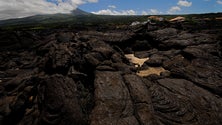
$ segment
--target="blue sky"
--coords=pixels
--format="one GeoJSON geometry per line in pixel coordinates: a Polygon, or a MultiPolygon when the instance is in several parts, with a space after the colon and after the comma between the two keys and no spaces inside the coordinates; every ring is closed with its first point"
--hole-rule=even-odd
{"type": "Polygon", "coordinates": [[[149,14],[178,14],[195,13],[199,13],[218,12],[222,12],[222,0],[136,0],[99,0],[98,3],[90,3],[81,5],[78,7],[88,12],[94,12],[100,14],[99,12],[102,10],[107,10],[122,12],[129,10],[133,10],[137,14],[143,14],[143,12],[149,14]]]}
{"type": "Polygon", "coordinates": [[[20,18],[30,16],[42,14],[68,13],[77,8],[79,8],[85,11],[95,13],[93,14],[114,15],[146,15],[169,14],[182,14],[199,13],[222,12],[222,0],[136,0],[81,0],[0,0],[0,20],[16,18],[20,18]]]}

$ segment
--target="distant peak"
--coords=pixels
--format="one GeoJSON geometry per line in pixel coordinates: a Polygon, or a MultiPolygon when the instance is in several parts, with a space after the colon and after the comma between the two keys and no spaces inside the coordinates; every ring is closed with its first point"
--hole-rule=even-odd
{"type": "Polygon", "coordinates": [[[79,15],[90,15],[91,13],[86,12],[78,8],[76,8],[76,9],[71,11],[72,15],[76,15],[74,16],[79,15]]]}

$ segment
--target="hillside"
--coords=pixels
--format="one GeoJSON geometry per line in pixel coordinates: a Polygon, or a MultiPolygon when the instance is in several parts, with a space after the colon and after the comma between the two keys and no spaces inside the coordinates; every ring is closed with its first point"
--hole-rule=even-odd
{"type": "Polygon", "coordinates": [[[89,13],[77,8],[77,9],[72,11],[72,13],[68,14],[54,14],[42,15],[38,15],[22,18],[13,19],[5,20],[0,20],[0,29],[30,29],[35,29],[54,28],[58,28],[65,27],[63,28],[71,27],[77,25],[89,25],[108,24],[124,24],[132,22],[138,20],[145,20],[148,18],[145,16],[121,16],[101,15],[96,15],[89,13]]]}
{"type": "Polygon", "coordinates": [[[75,16],[86,16],[93,15],[77,8],[78,9],[74,10],[69,14],[50,14],[42,15],[38,15],[22,18],[16,19],[0,20],[0,26],[9,25],[20,25],[25,24],[23,25],[32,24],[37,24],[35,23],[40,24],[48,23],[61,22],[70,21],[72,19],[77,17],[75,16]]]}

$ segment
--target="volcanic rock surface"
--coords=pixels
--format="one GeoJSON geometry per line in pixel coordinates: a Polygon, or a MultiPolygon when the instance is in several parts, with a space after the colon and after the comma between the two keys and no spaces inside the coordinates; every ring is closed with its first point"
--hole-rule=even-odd
{"type": "Polygon", "coordinates": [[[177,24],[148,24],[137,27],[129,27],[121,29],[101,31],[92,30],[79,30],[71,29],[31,31],[0,31],[0,125],[222,125],[222,37],[218,34],[222,27],[206,28],[195,30],[189,30],[196,25],[182,23],[177,24]],[[134,54],[137,58],[146,59],[143,64],[137,67],[126,58],[124,54],[134,54]],[[146,71],[144,75],[138,75],[141,71],[146,71]]]}

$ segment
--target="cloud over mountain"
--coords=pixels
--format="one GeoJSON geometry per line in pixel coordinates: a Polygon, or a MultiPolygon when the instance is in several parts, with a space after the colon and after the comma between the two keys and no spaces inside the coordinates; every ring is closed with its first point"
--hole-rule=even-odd
{"type": "Polygon", "coordinates": [[[142,15],[157,15],[163,13],[158,10],[156,9],[151,9],[148,11],[142,11],[142,15]]]}
{"type": "Polygon", "coordinates": [[[7,0],[8,1],[4,0],[0,1],[0,20],[12,18],[17,18],[29,16],[39,14],[46,14],[65,13],[70,13],[71,10],[76,9],[79,5],[87,3],[94,3],[99,1],[97,0],[7,0]]]}
{"type": "Polygon", "coordinates": [[[123,10],[119,11],[108,9],[103,9],[105,10],[100,10],[96,12],[92,12],[93,14],[106,15],[136,15],[137,14],[136,11],[132,10],[123,10]]]}

